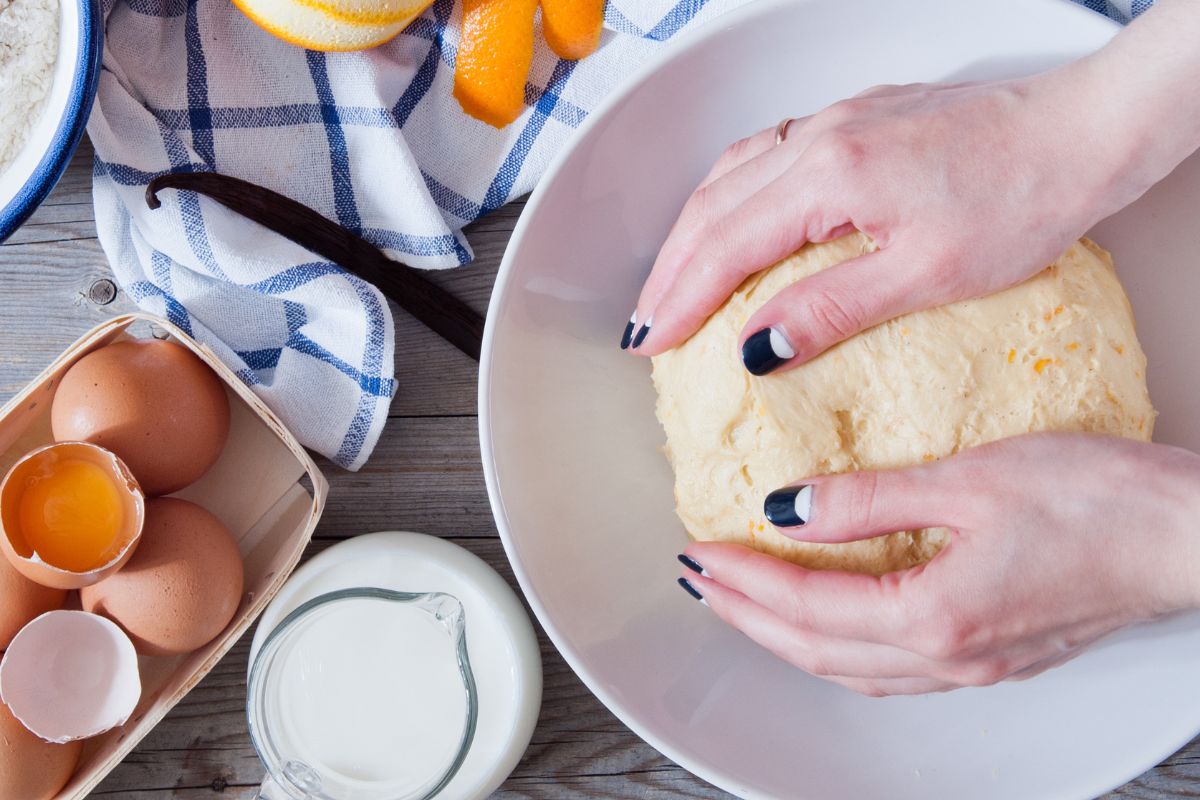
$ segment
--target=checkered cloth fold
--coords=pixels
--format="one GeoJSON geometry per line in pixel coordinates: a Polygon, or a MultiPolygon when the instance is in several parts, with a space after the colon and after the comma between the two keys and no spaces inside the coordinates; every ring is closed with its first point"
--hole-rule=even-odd
{"type": "MultiPolygon", "coordinates": [[[[551,158],[603,96],[676,33],[748,0],[609,0],[601,49],[582,63],[559,60],[540,37],[526,91],[527,109],[517,121],[500,132],[463,115],[451,93],[461,5],[439,0],[394,41],[367,52],[328,54],[302,50],[265,34],[225,0],[103,0],[107,23],[102,76],[88,131],[96,149],[94,195],[98,235],[122,287],[139,306],[166,318],[209,346],[278,413],[304,444],[351,470],[361,466],[376,443],[396,388],[393,360],[394,331],[388,304],[373,287],[192,191],[162,192],[163,208],[150,212],[143,199],[145,184],[162,173],[212,170],[250,180],[299,200],[366,238],[400,261],[423,269],[466,265],[473,255],[461,229],[468,222],[531,190],[551,158]]],[[[1122,20],[1141,10],[1145,0],[1078,0],[1122,20]]]]}

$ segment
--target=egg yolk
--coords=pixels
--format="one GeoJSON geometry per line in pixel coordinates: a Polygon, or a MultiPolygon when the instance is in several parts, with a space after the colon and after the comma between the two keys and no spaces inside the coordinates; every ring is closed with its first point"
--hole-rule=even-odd
{"type": "Polygon", "coordinates": [[[85,572],[108,564],[120,551],[124,543],[125,513],[121,490],[112,476],[99,465],[80,459],[66,459],[53,464],[50,469],[28,478],[18,503],[18,520],[23,538],[42,560],[55,567],[72,572],[85,572]]]}

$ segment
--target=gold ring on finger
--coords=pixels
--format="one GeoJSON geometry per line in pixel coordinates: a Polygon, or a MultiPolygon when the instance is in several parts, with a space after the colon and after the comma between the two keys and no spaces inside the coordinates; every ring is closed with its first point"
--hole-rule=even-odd
{"type": "Polygon", "coordinates": [[[793,122],[795,118],[786,117],[779,122],[775,129],[775,141],[776,147],[785,141],[789,125],[793,122]]]}

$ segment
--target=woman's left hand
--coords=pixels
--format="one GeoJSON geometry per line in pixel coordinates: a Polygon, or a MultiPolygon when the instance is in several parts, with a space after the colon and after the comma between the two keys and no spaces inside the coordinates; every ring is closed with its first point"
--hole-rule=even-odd
{"type": "MultiPolygon", "coordinates": [[[[729,543],[694,543],[685,552],[704,572],[681,572],[717,615],[781,657],[807,671],[871,696],[922,693],[1028,677],[1071,658],[1089,643],[1125,625],[1200,605],[1200,456],[1177,448],[1089,434],[1036,434],[991,443],[930,464],[902,470],[822,476],[807,481],[807,522],[778,529],[788,537],[815,542],[846,542],[902,530],[944,526],[952,531],[950,543],[927,565],[878,577],[832,571],[814,571],[729,543]]],[[[775,500],[786,507],[794,493],[784,491],[775,500]]]]}

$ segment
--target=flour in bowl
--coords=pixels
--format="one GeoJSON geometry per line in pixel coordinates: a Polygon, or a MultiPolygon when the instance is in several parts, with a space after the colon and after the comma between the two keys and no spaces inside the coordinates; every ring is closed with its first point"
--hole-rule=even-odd
{"type": "Polygon", "coordinates": [[[57,58],[59,29],[59,0],[0,0],[0,172],[4,171],[22,149],[41,113],[52,83],[54,66],[57,58]]]}

